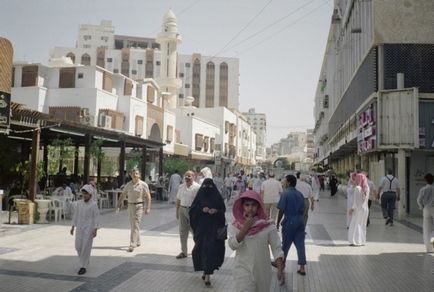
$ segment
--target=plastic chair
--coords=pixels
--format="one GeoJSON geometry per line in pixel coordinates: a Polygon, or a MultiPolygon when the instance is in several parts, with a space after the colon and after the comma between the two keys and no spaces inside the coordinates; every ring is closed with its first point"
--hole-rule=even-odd
{"type": "Polygon", "coordinates": [[[107,209],[110,205],[109,199],[107,193],[103,192],[104,191],[99,191],[98,196],[98,204],[100,209],[104,208],[105,205],[107,209]]]}
{"type": "Polygon", "coordinates": [[[61,220],[62,218],[62,214],[64,218],[65,217],[64,206],[64,202],[58,199],[51,199],[49,210],[50,215],[50,219],[53,217],[51,216],[54,212],[54,218],[55,222],[58,222],[60,218],[61,220]]]}

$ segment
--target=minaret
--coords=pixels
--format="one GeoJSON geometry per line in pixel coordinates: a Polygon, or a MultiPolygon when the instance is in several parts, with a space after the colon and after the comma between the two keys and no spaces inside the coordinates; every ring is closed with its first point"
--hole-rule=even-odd
{"type": "Polygon", "coordinates": [[[178,64],[177,45],[183,40],[178,32],[177,20],[172,10],[169,10],[165,15],[163,19],[162,30],[158,35],[156,40],[160,45],[161,52],[160,75],[158,79],[158,82],[165,98],[166,104],[168,108],[176,108],[177,106],[178,89],[182,87],[182,81],[177,78],[177,62],[178,64]]]}

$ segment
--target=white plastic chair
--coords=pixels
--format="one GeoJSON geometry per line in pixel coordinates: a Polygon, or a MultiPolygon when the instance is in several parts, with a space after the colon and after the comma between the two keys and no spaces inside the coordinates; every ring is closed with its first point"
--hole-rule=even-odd
{"type": "Polygon", "coordinates": [[[51,199],[49,210],[50,215],[50,219],[53,217],[51,216],[54,212],[54,218],[55,222],[57,222],[62,219],[62,214],[64,218],[65,217],[64,206],[64,202],[58,199],[51,199]]]}
{"type": "Polygon", "coordinates": [[[105,205],[107,209],[110,205],[109,199],[107,193],[103,192],[104,191],[99,191],[98,196],[98,204],[100,209],[104,208],[105,205]]]}

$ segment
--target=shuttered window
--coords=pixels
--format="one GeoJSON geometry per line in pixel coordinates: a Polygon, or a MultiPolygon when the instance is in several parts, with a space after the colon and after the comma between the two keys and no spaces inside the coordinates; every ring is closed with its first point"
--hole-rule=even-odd
{"type": "Polygon", "coordinates": [[[59,88],[75,88],[75,80],[76,68],[61,68],[59,71],[59,88]]]}

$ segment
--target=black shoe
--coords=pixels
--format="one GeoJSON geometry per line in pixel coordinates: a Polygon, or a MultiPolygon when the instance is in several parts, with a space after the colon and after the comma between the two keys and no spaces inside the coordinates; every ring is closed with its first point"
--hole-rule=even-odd
{"type": "Polygon", "coordinates": [[[388,225],[391,221],[390,217],[389,219],[388,217],[385,223],[385,225],[388,225]]]}
{"type": "Polygon", "coordinates": [[[393,221],[391,219],[389,224],[391,225],[389,226],[393,226],[393,221]]]}
{"type": "Polygon", "coordinates": [[[185,258],[188,256],[186,255],[185,254],[181,252],[180,254],[176,256],[176,259],[180,259],[185,258]]]}
{"type": "Polygon", "coordinates": [[[86,269],[84,268],[80,268],[78,272],[78,275],[82,275],[86,273],[86,269]]]}

